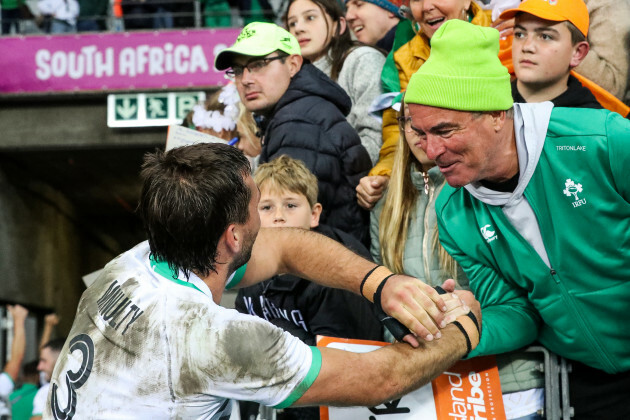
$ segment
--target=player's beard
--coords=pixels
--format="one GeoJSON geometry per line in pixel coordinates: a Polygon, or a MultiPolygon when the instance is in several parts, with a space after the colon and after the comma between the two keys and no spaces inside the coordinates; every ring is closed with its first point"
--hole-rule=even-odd
{"type": "Polygon", "coordinates": [[[229,273],[233,273],[235,271],[240,267],[247,263],[251,257],[253,246],[258,233],[259,232],[247,232],[247,235],[244,239],[244,243],[241,252],[237,254],[230,264],[229,273]]]}

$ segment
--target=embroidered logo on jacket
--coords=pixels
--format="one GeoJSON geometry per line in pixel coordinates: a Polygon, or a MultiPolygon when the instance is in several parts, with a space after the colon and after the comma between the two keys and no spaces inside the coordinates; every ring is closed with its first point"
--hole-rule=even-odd
{"type": "Polygon", "coordinates": [[[496,231],[490,230],[491,226],[490,224],[487,224],[480,228],[481,233],[486,241],[489,243],[497,239],[496,231]]]}
{"type": "Polygon", "coordinates": [[[571,204],[575,207],[578,207],[587,203],[585,198],[580,199],[577,194],[583,192],[582,184],[576,183],[571,179],[567,179],[565,183],[565,188],[562,192],[568,197],[573,196],[574,200],[571,204]]]}

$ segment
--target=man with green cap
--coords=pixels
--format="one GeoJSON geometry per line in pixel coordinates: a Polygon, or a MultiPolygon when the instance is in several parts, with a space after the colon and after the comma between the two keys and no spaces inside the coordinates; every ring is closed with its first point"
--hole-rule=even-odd
{"type": "Polygon", "coordinates": [[[287,31],[274,24],[255,21],[244,28],[234,44],[217,55],[215,65],[218,70],[228,69],[226,73],[234,78],[242,102],[247,109],[258,115],[262,135],[262,148],[259,161],[264,163],[284,154],[304,162],[308,168],[318,179],[319,194],[317,199],[323,206],[322,222],[352,235],[367,244],[367,213],[361,209],[355,199],[355,188],[359,181],[370,169],[371,161],[357,133],[346,120],[352,105],[350,98],[342,88],[300,55],[300,48],[297,39],[287,31]]]}
{"type": "Polygon", "coordinates": [[[496,354],[521,348],[536,341],[572,362],[569,391],[576,418],[630,418],[627,391],[630,387],[630,333],[625,320],[630,303],[630,162],[630,122],[607,110],[554,108],[552,103],[512,104],[509,75],[498,59],[499,32],[454,19],[445,23],[432,38],[432,55],[410,80],[405,99],[409,106],[416,143],[438,166],[448,182],[435,203],[441,243],[465,270],[472,290],[482,304],[483,332],[479,346],[468,356],[496,354]]]}

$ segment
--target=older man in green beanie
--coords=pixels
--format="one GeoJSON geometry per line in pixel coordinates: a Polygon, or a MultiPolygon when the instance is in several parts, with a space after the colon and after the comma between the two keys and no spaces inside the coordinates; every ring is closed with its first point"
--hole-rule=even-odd
{"type": "Polygon", "coordinates": [[[405,100],[408,104],[418,146],[436,163],[448,182],[436,204],[440,242],[468,274],[472,290],[483,307],[483,331],[480,344],[469,356],[504,353],[538,341],[552,351],[572,361],[573,370],[570,376],[570,400],[577,418],[630,418],[630,404],[626,403],[630,381],[630,331],[625,324],[630,298],[630,122],[607,110],[555,108],[551,102],[536,104],[512,104],[509,75],[498,59],[499,31],[454,20],[446,22],[433,36],[431,57],[410,80],[405,100]]]}

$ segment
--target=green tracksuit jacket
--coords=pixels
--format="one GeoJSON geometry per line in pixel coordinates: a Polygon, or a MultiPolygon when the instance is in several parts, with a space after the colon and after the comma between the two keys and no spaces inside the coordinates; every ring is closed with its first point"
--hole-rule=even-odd
{"type": "MultiPolygon", "coordinates": [[[[630,370],[630,332],[628,315],[630,311],[630,122],[607,110],[553,108],[545,135],[531,135],[527,120],[524,124],[525,142],[517,145],[521,170],[519,185],[513,194],[522,194],[533,211],[539,227],[527,225],[524,230],[539,230],[550,266],[506,217],[504,206],[487,204],[474,196],[468,186],[461,188],[445,186],[436,204],[441,242],[463,268],[470,281],[470,286],[483,308],[483,330],[480,344],[469,356],[501,353],[522,347],[536,340],[555,353],[611,373],[630,370]],[[528,176],[523,173],[522,150],[543,141],[538,152],[529,156],[531,170],[528,176]]],[[[541,124],[534,116],[530,125],[541,124]]]]}

